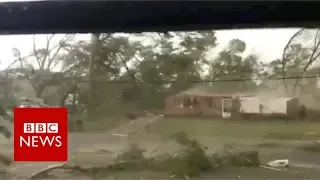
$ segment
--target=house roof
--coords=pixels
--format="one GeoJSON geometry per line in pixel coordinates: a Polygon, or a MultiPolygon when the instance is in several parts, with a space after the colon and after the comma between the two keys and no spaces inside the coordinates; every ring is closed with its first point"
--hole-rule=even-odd
{"type": "Polygon", "coordinates": [[[298,97],[300,103],[306,105],[308,108],[313,107],[320,107],[320,96],[318,95],[320,91],[316,86],[317,78],[308,79],[301,79],[300,82],[304,85],[297,87],[295,96],[292,94],[293,88],[296,82],[296,79],[286,79],[287,89],[287,93],[286,93],[284,84],[282,79],[276,79],[268,80],[258,86],[258,87],[247,82],[243,81],[219,81],[210,83],[206,82],[198,83],[190,88],[180,92],[176,95],[189,95],[212,96],[221,96],[242,95],[246,95],[251,96],[255,95],[264,98],[285,98],[298,97]]]}
{"type": "Polygon", "coordinates": [[[259,91],[263,90],[272,91],[277,91],[278,95],[284,97],[290,97],[294,96],[299,95],[302,93],[307,94],[311,94],[313,89],[315,88],[315,83],[317,79],[315,78],[311,78],[313,79],[308,79],[308,82],[306,82],[306,79],[301,79],[299,80],[299,84],[301,84],[296,87],[296,92],[297,93],[293,94],[293,90],[296,83],[297,82],[296,79],[287,79],[285,80],[287,91],[286,90],[285,92],[285,87],[284,80],[282,79],[276,79],[268,80],[259,87],[259,91]]]}
{"type": "Polygon", "coordinates": [[[256,90],[256,86],[251,85],[244,81],[218,81],[214,82],[204,82],[195,84],[195,85],[188,89],[180,92],[181,95],[186,94],[191,95],[189,94],[196,95],[224,95],[240,95],[255,94],[256,90]]]}

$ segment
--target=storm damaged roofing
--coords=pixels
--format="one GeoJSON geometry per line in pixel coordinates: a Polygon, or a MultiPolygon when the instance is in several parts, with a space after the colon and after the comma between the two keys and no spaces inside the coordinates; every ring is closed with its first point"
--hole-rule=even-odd
{"type": "Polygon", "coordinates": [[[255,94],[257,91],[257,86],[247,81],[217,81],[215,82],[206,82],[198,83],[186,90],[182,91],[177,94],[195,94],[202,95],[211,94],[224,95],[251,94],[255,94]]]}

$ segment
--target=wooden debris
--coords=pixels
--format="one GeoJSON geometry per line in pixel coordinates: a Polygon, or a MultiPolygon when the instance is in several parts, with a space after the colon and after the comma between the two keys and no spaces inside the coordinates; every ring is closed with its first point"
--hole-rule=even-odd
{"type": "Polygon", "coordinates": [[[282,170],[283,169],[277,168],[266,166],[261,165],[258,167],[272,170],[279,171],[284,171],[282,170]]]}
{"type": "Polygon", "coordinates": [[[43,169],[38,172],[31,175],[30,178],[31,179],[35,179],[42,178],[49,175],[48,174],[48,173],[53,170],[57,169],[61,169],[65,166],[67,162],[63,162],[65,163],[61,163],[56,165],[51,165],[43,169]]]}
{"type": "Polygon", "coordinates": [[[129,136],[125,134],[121,134],[115,133],[112,135],[116,136],[127,137],[129,136]]]}

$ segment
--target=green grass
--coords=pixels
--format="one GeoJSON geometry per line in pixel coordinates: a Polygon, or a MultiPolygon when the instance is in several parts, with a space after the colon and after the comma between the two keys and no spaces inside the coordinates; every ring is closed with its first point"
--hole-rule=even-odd
{"type": "Polygon", "coordinates": [[[261,148],[278,148],[282,147],[282,144],[274,142],[264,142],[257,144],[256,147],[261,148]]]}
{"type": "MultiPolygon", "coordinates": [[[[127,117],[123,116],[114,116],[97,117],[93,119],[86,120],[83,116],[72,116],[70,117],[69,118],[69,126],[76,126],[75,120],[82,120],[84,124],[84,132],[104,132],[109,130],[120,125],[121,124],[126,123],[129,121],[127,117]]],[[[78,127],[73,127],[76,128],[78,127]]]]}
{"type": "Polygon", "coordinates": [[[217,120],[211,119],[171,118],[167,117],[162,120],[150,125],[147,129],[148,133],[154,134],[169,135],[176,132],[185,132],[190,135],[195,136],[211,136],[242,137],[276,139],[320,139],[320,122],[304,122],[298,121],[286,122],[282,120],[251,121],[237,120],[217,120]],[[312,134],[306,134],[309,132],[315,132],[312,134]]]}

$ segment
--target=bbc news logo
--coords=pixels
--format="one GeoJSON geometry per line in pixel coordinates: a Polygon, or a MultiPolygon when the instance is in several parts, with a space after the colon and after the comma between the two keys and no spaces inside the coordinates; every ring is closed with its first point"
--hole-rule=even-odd
{"type": "Polygon", "coordinates": [[[23,129],[25,134],[30,133],[44,134],[49,133],[53,133],[58,135],[50,136],[44,136],[44,137],[40,135],[31,135],[27,136],[27,138],[23,136],[20,136],[20,147],[26,146],[29,147],[44,147],[48,146],[53,147],[59,147],[63,146],[61,141],[62,137],[58,134],[58,123],[24,123],[24,129],[23,129]]]}
{"type": "Polygon", "coordinates": [[[14,108],[14,161],[67,161],[68,157],[68,128],[67,117],[68,117],[66,108],[14,108]]]}

